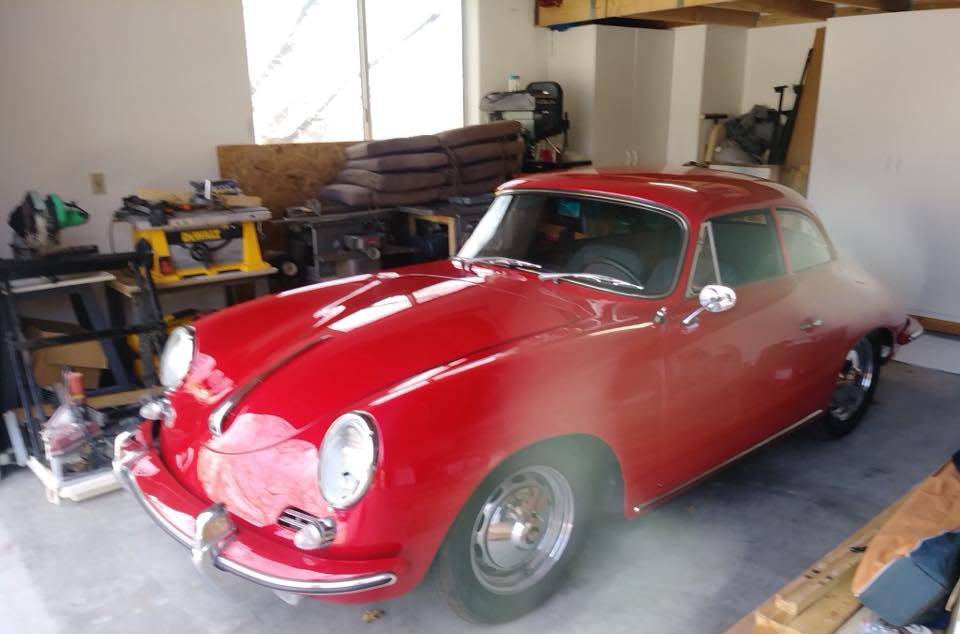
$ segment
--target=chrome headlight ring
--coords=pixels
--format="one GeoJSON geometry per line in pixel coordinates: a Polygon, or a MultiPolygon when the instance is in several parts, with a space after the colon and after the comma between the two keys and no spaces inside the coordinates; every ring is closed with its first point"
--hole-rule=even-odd
{"type": "Polygon", "coordinates": [[[320,448],[318,471],[318,482],[321,493],[330,506],[337,509],[344,509],[353,505],[363,497],[371,485],[379,458],[379,440],[374,421],[370,415],[360,411],[351,411],[338,417],[327,431],[320,448]]]}
{"type": "Polygon", "coordinates": [[[174,389],[178,387],[186,376],[189,370],[195,354],[196,342],[193,328],[180,326],[174,329],[168,337],[160,360],[159,379],[165,389],[174,389]]]}

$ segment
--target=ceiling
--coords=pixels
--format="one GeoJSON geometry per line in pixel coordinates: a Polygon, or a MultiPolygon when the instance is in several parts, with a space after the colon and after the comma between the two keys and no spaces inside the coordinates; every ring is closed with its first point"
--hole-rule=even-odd
{"type": "Polygon", "coordinates": [[[885,12],[960,7],[960,0],[845,0],[841,1],[821,0],[535,0],[537,4],[537,26],[560,27],[589,23],[662,29],[695,24],[711,24],[746,27],[759,27],[822,21],[832,17],[863,15],[885,12]]]}

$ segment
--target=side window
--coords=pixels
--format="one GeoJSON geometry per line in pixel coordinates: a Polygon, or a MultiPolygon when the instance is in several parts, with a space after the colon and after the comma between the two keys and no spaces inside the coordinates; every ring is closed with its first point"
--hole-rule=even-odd
{"type": "Polygon", "coordinates": [[[783,235],[785,248],[791,263],[791,267],[794,272],[799,272],[830,261],[832,257],[828,243],[816,223],[808,216],[801,212],[792,210],[778,209],[777,213],[783,235]]]}
{"type": "Polygon", "coordinates": [[[771,214],[764,209],[718,217],[704,225],[698,245],[697,257],[690,283],[690,294],[696,294],[705,284],[716,283],[734,287],[782,275],[785,270],[776,231],[771,214]]]}

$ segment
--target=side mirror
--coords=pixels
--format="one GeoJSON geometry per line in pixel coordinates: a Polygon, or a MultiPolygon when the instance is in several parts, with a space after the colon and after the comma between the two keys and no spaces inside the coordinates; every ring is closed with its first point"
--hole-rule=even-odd
{"type": "Polygon", "coordinates": [[[691,326],[703,311],[717,313],[729,310],[736,305],[737,298],[734,290],[725,286],[712,284],[704,286],[699,295],[699,300],[701,307],[683,319],[681,323],[685,326],[691,326]]]}

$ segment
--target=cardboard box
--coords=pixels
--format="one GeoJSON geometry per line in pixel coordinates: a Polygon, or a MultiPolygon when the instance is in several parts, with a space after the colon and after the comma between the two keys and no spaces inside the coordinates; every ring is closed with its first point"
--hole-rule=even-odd
{"type": "Polygon", "coordinates": [[[189,204],[192,194],[191,192],[165,190],[156,188],[139,188],[136,195],[145,200],[152,201],[161,200],[169,203],[178,205],[183,204],[189,204]]]}
{"type": "Polygon", "coordinates": [[[218,197],[222,205],[228,208],[239,208],[260,207],[262,204],[262,198],[258,196],[230,194],[219,195],[218,197]]]}
{"type": "MultiPolygon", "coordinates": [[[[61,375],[64,367],[69,367],[83,375],[85,388],[92,389],[99,386],[100,372],[108,367],[107,360],[98,341],[88,341],[41,349],[32,351],[32,361],[36,380],[39,385],[45,386],[61,382],[61,375]]],[[[29,318],[22,321],[26,336],[31,339],[44,338],[67,334],[71,334],[83,331],[78,325],[59,321],[29,318]]]]}

